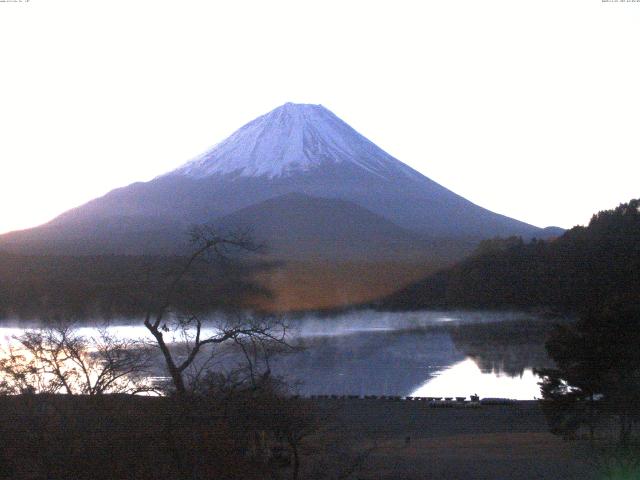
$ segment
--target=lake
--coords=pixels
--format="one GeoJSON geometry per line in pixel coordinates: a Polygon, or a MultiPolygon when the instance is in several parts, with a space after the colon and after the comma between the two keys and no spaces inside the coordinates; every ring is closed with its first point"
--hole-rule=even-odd
{"type": "MultiPolygon", "coordinates": [[[[533,368],[552,366],[544,349],[544,340],[552,325],[558,321],[518,312],[439,312],[435,311],[400,313],[359,311],[324,317],[305,315],[289,319],[292,343],[303,346],[302,350],[272,358],[272,374],[285,378],[295,392],[304,395],[338,394],[343,395],[456,396],[499,397],[517,399],[533,399],[540,396],[537,377],[533,372],[533,368]]],[[[107,326],[109,332],[119,337],[152,339],[141,323],[121,321],[107,326]]],[[[0,328],[0,343],[6,348],[13,336],[21,334],[26,327],[5,322],[0,328]]],[[[79,333],[88,336],[95,334],[95,326],[86,324],[79,327],[79,333]]],[[[218,364],[220,369],[229,369],[238,358],[230,357],[218,364]]]]}

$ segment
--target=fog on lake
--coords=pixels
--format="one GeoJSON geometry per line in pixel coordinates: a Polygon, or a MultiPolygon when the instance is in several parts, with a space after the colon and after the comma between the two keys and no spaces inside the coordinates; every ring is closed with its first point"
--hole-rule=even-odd
{"type": "MultiPolygon", "coordinates": [[[[289,342],[301,348],[291,353],[275,356],[271,362],[272,374],[285,378],[294,392],[303,395],[333,394],[342,395],[456,396],[503,397],[517,399],[532,399],[539,396],[538,379],[532,368],[552,366],[544,350],[544,340],[550,328],[557,321],[519,312],[426,312],[394,313],[367,311],[357,311],[331,316],[304,315],[288,319],[290,327],[289,342]]],[[[110,334],[123,338],[153,340],[142,323],[130,321],[113,322],[106,327],[110,334]]],[[[37,324],[28,325],[5,322],[0,328],[0,342],[4,348],[28,328],[38,328],[37,324]]],[[[215,367],[223,370],[232,368],[241,360],[238,355],[221,355],[215,367]]],[[[78,334],[90,337],[95,334],[97,325],[78,324],[78,334]]],[[[159,357],[157,375],[162,375],[162,363],[159,357]]],[[[173,340],[179,344],[178,336],[173,340]]]]}

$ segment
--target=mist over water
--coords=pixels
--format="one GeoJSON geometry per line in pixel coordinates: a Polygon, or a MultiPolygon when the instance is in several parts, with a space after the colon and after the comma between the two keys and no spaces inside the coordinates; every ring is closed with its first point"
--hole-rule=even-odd
{"type": "Polygon", "coordinates": [[[369,310],[360,310],[329,316],[320,316],[313,314],[302,315],[292,320],[292,324],[298,328],[301,335],[306,336],[337,335],[369,331],[397,331],[429,328],[446,325],[453,326],[471,324],[478,324],[511,321],[527,321],[538,320],[536,316],[520,312],[445,311],[391,312],[381,312],[369,310]]]}
{"type": "MultiPolygon", "coordinates": [[[[288,318],[290,342],[303,348],[299,351],[274,357],[271,363],[272,373],[287,380],[294,392],[304,395],[322,394],[357,395],[467,396],[476,393],[482,397],[499,397],[530,399],[539,396],[538,379],[533,373],[532,368],[551,366],[543,346],[546,334],[553,322],[533,315],[518,312],[432,311],[401,313],[393,312],[356,311],[330,316],[310,314],[288,318]]],[[[123,338],[153,340],[140,321],[124,319],[106,326],[110,334],[123,338]]],[[[36,325],[23,326],[6,323],[0,326],[0,344],[7,346],[13,337],[36,325]]],[[[235,355],[222,355],[217,365],[222,370],[231,368],[241,360],[235,355]]],[[[80,324],[78,334],[92,337],[100,324],[80,324]]]]}
{"type": "Polygon", "coordinates": [[[544,349],[544,341],[551,322],[533,315],[517,312],[434,311],[401,313],[358,311],[327,318],[308,316],[297,319],[295,324],[297,334],[306,348],[301,352],[275,359],[273,372],[299,381],[298,390],[303,395],[320,394],[443,396],[468,396],[475,393],[483,397],[504,397],[520,399],[531,399],[539,395],[538,379],[533,373],[533,368],[551,365],[544,349]]]}

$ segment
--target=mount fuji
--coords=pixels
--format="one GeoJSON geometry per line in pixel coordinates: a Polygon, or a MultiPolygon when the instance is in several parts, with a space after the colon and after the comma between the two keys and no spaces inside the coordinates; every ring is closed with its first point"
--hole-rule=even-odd
{"type": "Polygon", "coordinates": [[[419,174],[383,151],[321,105],[297,104],[287,103],[245,125],[211,150],[174,171],[169,175],[183,175],[199,178],[222,174],[229,174],[238,176],[265,177],[270,179],[288,177],[333,165],[348,165],[382,178],[392,178],[396,175],[419,178],[419,174]]]}
{"type": "Polygon", "coordinates": [[[68,211],[41,227],[0,235],[0,250],[34,254],[182,254],[188,246],[185,233],[192,224],[213,223],[222,226],[246,225],[254,227],[255,237],[266,239],[275,257],[301,261],[311,259],[323,261],[398,261],[415,262],[418,258],[450,262],[469,252],[473,245],[483,238],[515,235],[541,238],[557,235],[560,229],[544,229],[489,211],[459,196],[386,153],[323,106],[287,103],[248,123],[210,150],[185,164],[148,182],[134,183],[68,211]]]}
{"type": "Polygon", "coordinates": [[[406,229],[431,238],[482,238],[511,235],[543,237],[556,234],[484,209],[457,195],[389,155],[322,106],[288,103],[248,123],[209,151],[173,171],[145,183],[134,183],[65,213],[41,227],[0,236],[0,246],[27,249],[59,251],[72,244],[83,252],[136,253],[170,250],[175,238],[168,239],[169,232],[175,233],[194,223],[209,222],[243,208],[290,193],[299,193],[314,197],[349,201],[406,229]],[[147,233],[154,238],[145,241],[147,233]],[[109,238],[112,231],[118,238],[109,238]]]}

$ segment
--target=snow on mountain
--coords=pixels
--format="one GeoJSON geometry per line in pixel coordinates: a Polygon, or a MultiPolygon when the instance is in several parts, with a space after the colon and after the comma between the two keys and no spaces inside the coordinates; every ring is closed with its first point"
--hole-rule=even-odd
{"type": "MultiPolygon", "coordinates": [[[[308,236],[304,242],[297,233],[311,231],[298,218],[282,214],[279,223],[274,217],[274,204],[264,202],[278,198],[279,212],[292,208],[298,215],[312,220],[328,210],[322,202],[332,200],[347,202],[353,208],[345,209],[344,204],[332,203],[335,212],[347,212],[355,226],[378,217],[391,222],[401,229],[428,238],[431,243],[444,239],[453,244],[464,244],[498,236],[548,237],[553,233],[482,208],[414,170],[389,155],[322,106],[287,103],[245,125],[210,151],[173,171],[147,182],[138,182],[118,189],[62,214],[47,224],[36,228],[0,236],[0,248],[26,252],[149,253],[184,250],[183,239],[190,225],[208,223],[258,204],[263,215],[254,216],[255,223],[272,222],[275,230],[291,236],[290,247],[307,252],[319,247],[308,236]],[[302,194],[316,200],[292,202],[287,194],[302,194]],[[289,220],[300,227],[289,232],[285,225],[289,220]],[[363,215],[360,208],[368,211],[371,215],[363,215]]],[[[411,250],[409,241],[389,247],[389,255],[398,256],[411,250]]],[[[370,239],[362,247],[371,246],[371,258],[381,257],[380,251],[373,253],[373,244],[382,245],[386,239],[370,239]]],[[[347,221],[343,221],[344,232],[335,232],[334,238],[348,238],[347,221]]],[[[434,248],[425,248],[426,255],[438,256],[434,248]]]]}
{"type": "Polygon", "coordinates": [[[389,155],[321,105],[287,103],[248,123],[212,149],[168,174],[202,178],[220,174],[272,178],[289,176],[294,173],[307,172],[328,163],[338,164],[349,163],[383,178],[393,176],[422,177],[419,173],[389,155]]]}

